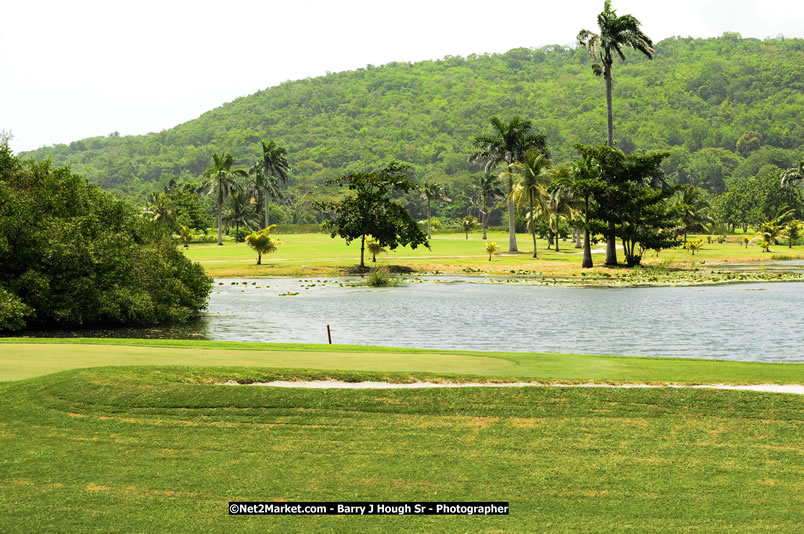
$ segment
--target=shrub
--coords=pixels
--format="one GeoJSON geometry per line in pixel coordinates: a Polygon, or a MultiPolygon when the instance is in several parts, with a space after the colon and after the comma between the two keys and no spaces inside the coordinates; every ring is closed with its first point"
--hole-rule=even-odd
{"type": "Polygon", "coordinates": [[[192,263],[181,253],[165,228],[138,215],[139,211],[133,205],[116,199],[65,168],[53,168],[49,160],[40,163],[22,160],[12,154],[6,145],[0,145],[0,288],[0,328],[16,330],[28,326],[48,328],[99,325],[145,325],[184,320],[206,306],[212,282],[200,265],[192,263]]]}
{"type": "Polygon", "coordinates": [[[366,279],[366,285],[370,287],[393,287],[401,285],[401,281],[390,277],[386,269],[373,269],[366,279]]]}

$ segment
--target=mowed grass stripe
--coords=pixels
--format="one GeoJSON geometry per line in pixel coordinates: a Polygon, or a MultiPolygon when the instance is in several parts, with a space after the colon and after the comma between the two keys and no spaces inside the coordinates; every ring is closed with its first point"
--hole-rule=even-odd
{"type": "Polygon", "coordinates": [[[203,385],[227,377],[225,368],[87,368],[0,386],[0,428],[5,452],[0,457],[0,531],[210,532],[231,531],[432,532],[500,531],[653,532],[795,532],[801,526],[804,485],[804,452],[801,442],[804,402],[797,396],[728,391],[531,388],[465,390],[319,391],[203,385]],[[226,507],[228,500],[510,500],[510,517],[228,517],[226,507]]]}
{"type": "Polygon", "coordinates": [[[741,362],[689,359],[556,354],[450,351],[353,346],[272,344],[201,341],[128,340],[7,340],[0,344],[0,381],[19,380],[74,368],[125,365],[173,365],[258,367],[423,373],[436,373],[459,380],[469,380],[463,375],[499,379],[509,378],[517,380],[554,381],[664,382],[698,384],[724,383],[735,384],[756,384],[763,383],[804,384],[804,364],[741,362]]]}

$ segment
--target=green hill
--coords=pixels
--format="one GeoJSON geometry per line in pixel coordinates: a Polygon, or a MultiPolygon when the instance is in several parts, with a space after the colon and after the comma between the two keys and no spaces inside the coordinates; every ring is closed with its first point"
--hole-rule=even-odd
{"type": "MultiPolygon", "coordinates": [[[[171,129],[149,135],[96,137],[39,149],[26,154],[39,159],[51,156],[56,164],[72,164],[72,169],[104,187],[136,200],[171,181],[194,181],[209,164],[211,152],[229,150],[243,166],[252,163],[260,153],[259,139],[275,138],[288,148],[296,191],[314,191],[324,179],[378,165],[394,157],[413,164],[416,178],[428,177],[452,184],[465,183],[476,169],[467,163],[472,137],[484,129],[490,116],[522,115],[533,120],[537,130],[546,135],[555,160],[561,164],[575,158],[574,143],[605,143],[605,98],[603,81],[593,75],[586,50],[550,45],[540,49],[517,48],[502,54],[483,54],[414,63],[397,63],[288,82],[236,100],[171,129]]],[[[631,53],[628,63],[614,65],[615,142],[626,152],[654,149],[673,150],[665,169],[677,181],[695,183],[717,193],[731,175],[740,178],[754,175],[764,165],[791,166],[804,155],[804,78],[804,39],[744,40],[737,33],[709,39],[673,38],[658,42],[654,62],[631,53]]]]}

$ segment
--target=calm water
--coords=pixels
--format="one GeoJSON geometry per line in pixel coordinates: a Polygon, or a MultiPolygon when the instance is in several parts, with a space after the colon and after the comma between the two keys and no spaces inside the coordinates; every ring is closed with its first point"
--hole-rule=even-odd
{"type": "Polygon", "coordinates": [[[216,281],[207,313],[194,324],[177,329],[152,329],[144,331],[106,331],[98,335],[184,338],[245,341],[327,343],[326,324],[331,325],[334,343],[447,349],[490,350],[695,357],[740,360],[804,362],[804,283],[766,283],[697,287],[638,288],[579,288],[534,286],[515,283],[478,283],[459,279],[408,283],[401,287],[379,289],[349,286],[349,280],[310,280],[265,279],[216,281]],[[288,292],[299,293],[293,296],[278,296],[288,292]]]}

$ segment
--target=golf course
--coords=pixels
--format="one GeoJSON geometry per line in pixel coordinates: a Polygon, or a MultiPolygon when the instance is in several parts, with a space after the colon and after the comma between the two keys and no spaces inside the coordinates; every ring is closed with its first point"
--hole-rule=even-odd
{"type": "Polygon", "coordinates": [[[801,440],[804,400],[797,394],[682,388],[570,387],[574,384],[803,384],[804,365],[678,359],[420,350],[328,345],[276,345],[195,341],[75,339],[66,341],[8,338],[0,346],[0,424],[4,453],[0,469],[4,512],[0,524],[3,531],[351,531],[528,531],[539,530],[600,532],[735,531],[794,531],[800,526],[804,468],[801,440]],[[508,516],[228,516],[229,501],[340,501],[510,501],[508,516]],[[563,386],[347,390],[249,386],[274,380],[297,381],[484,383],[528,382],[563,386]]]}

